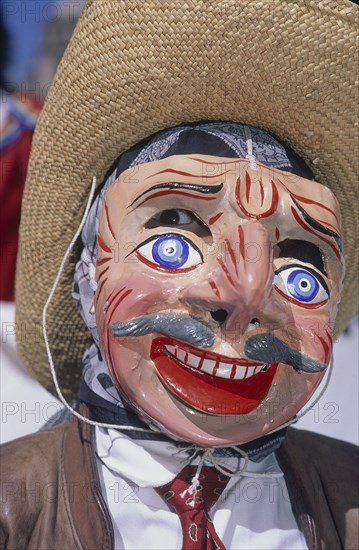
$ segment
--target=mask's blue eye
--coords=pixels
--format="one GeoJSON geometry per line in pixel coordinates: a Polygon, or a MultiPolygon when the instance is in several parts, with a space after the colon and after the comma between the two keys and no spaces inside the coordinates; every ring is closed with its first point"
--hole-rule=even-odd
{"type": "Polygon", "coordinates": [[[327,300],[329,295],[328,287],[321,275],[311,268],[305,268],[301,266],[286,266],[276,270],[275,285],[281,294],[288,296],[292,300],[310,305],[311,304],[318,304],[327,300]]]}
{"type": "Polygon", "coordinates": [[[319,284],[315,277],[312,274],[305,270],[299,269],[294,269],[289,275],[287,279],[287,287],[291,295],[295,298],[301,301],[308,302],[312,301],[317,295],[319,290],[319,284]]]}
{"type": "Polygon", "coordinates": [[[139,258],[148,261],[149,265],[169,270],[174,270],[191,268],[203,262],[203,257],[200,251],[190,240],[179,234],[171,233],[152,237],[146,241],[136,249],[139,258]]]}
{"type": "Polygon", "coordinates": [[[181,236],[177,235],[171,237],[166,235],[157,239],[154,243],[152,249],[152,253],[154,261],[163,267],[171,269],[181,268],[187,261],[189,254],[189,245],[181,236]]]}

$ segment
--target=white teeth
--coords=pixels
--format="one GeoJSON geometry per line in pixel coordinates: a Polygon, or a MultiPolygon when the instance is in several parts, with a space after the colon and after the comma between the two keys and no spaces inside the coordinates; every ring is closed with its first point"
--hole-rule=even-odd
{"type": "Polygon", "coordinates": [[[251,377],[254,375],[255,369],[257,367],[248,367],[247,370],[246,374],[246,378],[251,377]]]}
{"type": "Polygon", "coordinates": [[[176,346],[166,345],[165,348],[171,355],[177,358],[186,366],[196,370],[199,370],[213,376],[226,379],[240,380],[247,379],[264,370],[268,366],[264,364],[256,366],[237,365],[233,359],[233,362],[220,362],[190,353],[176,346]]]}
{"type": "Polygon", "coordinates": [[[177,348],[177,354],[176,354],[178,359],[181,361],[183,361],[186,355],[186,352],[183,350],[179,348],[177,348]]]}
{"type": "Polygon", "coordinates": [[[236,366],[236,370],[235,374],[234,379],[238,380],[242,380],[242,379],[246,378],[246,367],[236,366]]]}
{"type": "Polygon", "coordinates": [[[198,357],[192,354],[188,354],[188,356],[187,363],[192,367],[197,368],[200,362],[200,357],[198,357]]]}
{"type": "Polygon", "coordinates": [[[204,372],[208,374],[213,374],[213,370],[215,365],[215,361],[206,359],[203,362],[201,369],[204,372]]]}
{"type": "Polygon", "coordinates": [[[230,365],[226,363],[220,362],[215,374],[216,376],[221,378],[230,379],[231,377],[232,369],[232,365],[230,365]]]}

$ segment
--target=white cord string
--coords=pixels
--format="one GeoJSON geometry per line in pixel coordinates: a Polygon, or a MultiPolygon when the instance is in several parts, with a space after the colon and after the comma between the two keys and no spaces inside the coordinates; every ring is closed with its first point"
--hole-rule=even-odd
{"type": "Polygon", "coordinates": [[[208,448],[204,451],[199,447],[194,446],[195,450],[193,454],[188,457],[184,462],[187,465],[191,463],[199,452],[203,453],[198,463],[195,475],[191,478],[191,484],[179,495],[184,499],[188,493],[192,498],[187,503],[194,508],[196,500],[196,495],[200,486],[199,478],[203,467],[206,461],[210,462],[216,470],[226,476],[231,478],[235,476],[243,477],[264,478],[279,478],[284,476],[283,472],[251,472],[247,471],[249,460],[248,454],[237,446],[230,447],[240,454],[244,460],[243,468],[238,467],[238,469],[231,471],[221,465],[218,459],[214,455],[216,449],[212,448],[208,448]]]}
{"type": "Polygon", "coordinates": [[[49,363],[52,377],[58,397],[67,410],[68,410],[76,417],[90,425],[106,428],[110,428],[126,430],[134,430],[144,432],[149,432],[153,433],[151,429],[140,428],[132,426],[103,423],[91,420],[83,416],[71,407],[63,395],[59,385],[47,334],[47,312],[63,272],[65,265],[72,250],[81,232],[89,212],[96,188],[96,177],[93,177],[90,192],[82,219],[78,228],[66,251],[62,260],[53,285],[43,310],[42,319],[42,323],[43,335],[49,363]]]}
{"type": "Polygon", "coordinates": [[[247,153],[246,157],[249,161],[250,165],[250,169],[257,171],[257,169],[256,158],[253,153],[253,143],[251,133],[249,127],[245,126],[244,125],[244,130],[246,139],[247,149],[247,153]]]}
{"type": "Polygon", "coordinates": [[[196,472],[191,481],[191,483],[188,488],[187,488],[180,494],[181,498],[185,498],[187,493],[192,496],[191,500],[188,504],[194,508],[196,496],[199,486],[200,486],[199,477],[205,461],[210,454],[214,450],[209,448],[205,450],[200,459],[196,472]]]}

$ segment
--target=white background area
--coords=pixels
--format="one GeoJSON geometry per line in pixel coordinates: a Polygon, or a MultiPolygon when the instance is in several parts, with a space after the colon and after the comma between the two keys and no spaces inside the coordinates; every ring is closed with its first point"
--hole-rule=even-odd
{"type": "MultiPolygon", "coordinates": [[[[39,383],[30,376],[21,363],[16,353],[14,329],[14,304],[1,302],[0,306],[1,328],[2,335],[1,340],[0,371],[1,393],[1,419],[0,441],[5,442],[39,430],[51,416],[61,409],[59,401],[42,387],[39,383]]],[[[359,443],[359,412],[358,401],[359,379],[359,341],[358,320],[356,319],[350,327],[349,334],[341,336],[334,346],[334,368],[328,389],[317,404],[297,423],[295,427],[306,429],[357,444],[359,443]]]]}

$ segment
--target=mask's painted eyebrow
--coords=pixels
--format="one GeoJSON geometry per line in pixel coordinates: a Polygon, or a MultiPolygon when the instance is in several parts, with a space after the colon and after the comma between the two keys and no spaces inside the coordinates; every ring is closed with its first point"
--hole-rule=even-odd
{"type": "Polygon", "coordinates": [[[170,168],[168,168],[149,176],[145,179],[150,179],[159,175],[166,173],[176,174],[187,177],[196,178],[206,179],[217,178],[223,176],[229,172],[229,170],[222,172],[219,174],[207,175],[199,174],[195,174],[170,168]]]}
{"type": "MultiPolygon", "coordinates": [[[[171,191],[172,190],[185,190],[198,192],[205,195],[212,194],[216,194],[221,191],[223,187],[223,183],[216,185],[203,185],[191,184],[176,182],[171,183],[167,183],[159,184],[152,186],[139,195],[128,207],[129,208],[133,206],[137,201],[145,195],[155,190],[163,190],[167,189],[171,191]]],[[[194,195],[188,195],[197,198],[207,200],[213,200],[214,197],[197,197],[194,195]]],[[[140,204],[142,204],[153,197],[149,197],[140,204]]],[[[156,197],[157,195],[160,193],[156,193],[156,197]]]]}
{"type": "Polygon", "coordinates": [[[307,224],[317,231],[323,233],[321,234],[327,235],[331,237],[335,240],[338,247],[342,254],[344,249],[343,244],[342,240],[339,235],[335,232],[327,228],[309,215],[303,207],[295,200],[293,196],[291,196],[292,199],[297,208],[302,215],[307,224]]]}

